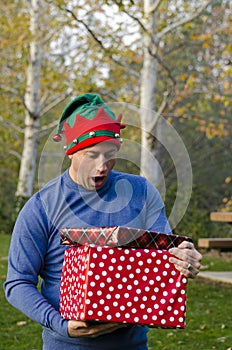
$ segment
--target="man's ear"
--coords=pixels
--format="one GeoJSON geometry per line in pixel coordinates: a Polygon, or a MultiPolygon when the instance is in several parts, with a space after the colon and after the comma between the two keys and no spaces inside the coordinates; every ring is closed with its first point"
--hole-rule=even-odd
{"type": "Polygon", "coordinates": [[[68,158],[71,160],[72,160],[73,156],[72,154],[67,156],[69,157],[68,158]]]}

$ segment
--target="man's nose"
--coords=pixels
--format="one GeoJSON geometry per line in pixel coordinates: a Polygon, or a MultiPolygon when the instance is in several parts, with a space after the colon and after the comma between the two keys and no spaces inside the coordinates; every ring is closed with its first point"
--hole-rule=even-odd
{"type": "Polygon", "coordinates": [[[103,156],[102,156],[98,158],[96,166],[97,170],[97,171],[102,172],[106,170],[107,170],[107,161],[105,157],[103,156]]]}

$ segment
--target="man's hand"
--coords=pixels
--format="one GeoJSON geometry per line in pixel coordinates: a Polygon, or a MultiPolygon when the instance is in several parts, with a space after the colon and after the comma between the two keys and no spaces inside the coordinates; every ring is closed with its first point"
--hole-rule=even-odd
{"type": "Polygon", "coordinates": [[[89,337],[94,338],[99,336],[102,335],[110,333],[120,328],[126,327],[126,325],[121,323],[115,323],[111,322],[103,323],[90,323],[83,321],[68,320],[68,333],[70,337],[89,337]]]}
{"type": "Polygon", "coordinates": [[[194,278],[195,278],[197,274],[198,274],[200,269],[202,256],[195,248],[193,243],[186,241],[184,241],[177,247],[169,249],[169,251],[173,256],[169,258],[169,261],[175,265],[176,269],[180,271],[181,273],[187,277],[194,278]]]}

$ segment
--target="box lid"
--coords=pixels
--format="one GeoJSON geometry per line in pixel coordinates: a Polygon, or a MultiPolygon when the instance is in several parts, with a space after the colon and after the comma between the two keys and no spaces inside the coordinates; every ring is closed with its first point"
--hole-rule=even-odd
{"type": "Polygon", "coordinates": [[[63,245],[76,245],[74,246],[92,244],[102,246],[115,246],[135,248],[162,249],[169,249],[173,247],[177,247],[183,240],[192,242],[192,238],[185,236],[181,236],[173,234],[168,234],[140,229],[124,227],[120,226],[108,226],[106,227],[97,227],[75,228],[61,228],[61,236],[60,243],[63,245]]]}

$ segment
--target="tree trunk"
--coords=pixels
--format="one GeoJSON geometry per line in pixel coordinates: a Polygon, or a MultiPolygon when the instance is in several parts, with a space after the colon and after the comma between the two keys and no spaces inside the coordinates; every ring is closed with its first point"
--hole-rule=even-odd
{"type": "Polygon", "coordinates": [[[25,120],[24,139],[24,143],[21,162],[16,196],[23,198],[27,198],[31,196],[33,192],[33,188],[36,166],[36,162],[38,147],[38,134],[40,123],[40,105],[39,100],[40,78],[41,57],[40,40],[39,36],[40,34],[40,0],[31,0],[30,23],[31,38],[30,47],[30,54],[29,63],[27,71],[27,85],[25,95],[25,120]]]}
{"type": "Polygon", "coordinates": [[[154,122],[156,105],[155,104],[155,95],[157,76],[157,59],[155,58],[156,50],[155,42],[153,36],[156,26],[156,15],[155,11],[150,11],[155,0],[144,0],[144,26],[146,30],[143,37],[144,47],[144,51],[143,66],[141,76],[141,87],[140,110],[141,125],[142,129],[141,140],[142,147],[141,154],[141,175],[145,176],[149,180],[155,185],[157,186],[160,178],[160,168],[156,156],[156,151],[154,143],[154,130],[151,130],[151,126],[154,122]]]}

